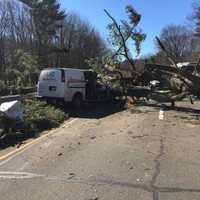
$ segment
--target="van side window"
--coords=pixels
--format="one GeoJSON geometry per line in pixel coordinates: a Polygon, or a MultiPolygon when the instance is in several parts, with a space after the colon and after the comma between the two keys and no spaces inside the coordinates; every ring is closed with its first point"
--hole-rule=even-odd
{"type": "Polygon", "coordinates": [[[56,79],[56,75],[55,71],[44,71],[41,73],[40,80],[48,80],[55,81],[56,79]]]}
{"type": "Polygon", "coordinates": [[[48,80],[56,80],[55,72],[53,71],[52,71],[48,73],[48,80]]]}

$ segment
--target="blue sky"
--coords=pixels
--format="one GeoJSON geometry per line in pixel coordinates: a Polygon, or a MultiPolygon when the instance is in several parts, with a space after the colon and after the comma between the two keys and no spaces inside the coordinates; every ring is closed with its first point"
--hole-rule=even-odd
{"type": "Polygon", "coordinates": [[[185,24],[189,21],[185,18],[192,14],[192,6],[193,0],[60,0],[61,6],[67,11],[72,11],[80,15],[84,19],[88,20],[100,33],[105,40],[107,37],[107,33],[106,26],[110,20],[104,15],[103,9],[106,8],[114,16],[118,19],[124,19],[126,16],[124,9],[126,5],[131,4],[142,16],[142,20],[140,26],[147,34],[147,38],[143,46],[141,55],[144,55],[152,53],[155,51],[154,39],[160,32],[163,27],[170,24],[185,24]]]}

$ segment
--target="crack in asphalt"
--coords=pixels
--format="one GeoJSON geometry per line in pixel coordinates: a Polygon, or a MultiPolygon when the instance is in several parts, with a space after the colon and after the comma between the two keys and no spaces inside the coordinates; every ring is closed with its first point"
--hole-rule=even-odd
{"type": "Polygon", "coordinates": [[[173,187],[159,187],[155,186],[157,179],[161,172],[161,159],[162,157],[165,153],[165,145],[166,137],[162,136],[161,136],[159,142],[160,140],[160,145],[158,154],[155,158],[154,160],[155,166],[155,170],[153,174],[152,178],[149,184],[132,183],[128,182],[122,182],[107,178],[103,179],[97,178],[93,178],[86,179],[80,178],[75,175],[71,176],[58,177],[45,175],[41,175],[25,172],[5,172],[7,171],[0,172],[0,179],[4,180],[6,179],[15,180],[19,180],[19,181],[37,178],[47,180],[45,181],[50,181],[61,182],[64,184],[83,184],[87,185],[106,186],[116,186],[132,188],[142,190],[147,192],[152,193],[153,200],[159,200],[159,193],[180,193],[184,192],[195,193],[200,193],[200,189],[187,188],[173,187]]]}
{"type": "Polygon", "coordinates": [[[4,179],[2,180],[8,179],[19,180],[19,181],[37,178],[42,179],[44,179],[48,181],[53,181],[57,182],[59,181],[63,183],[70,184],[76,184],[97,185],[98,186],[103,185],[116,186],[125,187],[143,190],[147,192],[152,192],[154,197],[153,200],[158,200],[158,194],[161,193],[176,193],[185,192],[196,193],[200,193],[200,189],[185,188],[173,187],[157,187],[153,185],[149,184],[144,184],[125,182],[116,181],[112,179],[100,179],[96,178],[92,179],[85,179],[74,176],[56,177],[57,176],[40,175],[24,172],[0,172],[3,176],[0,176],[0,179],[4,179]]]}
{"type": "Polygon", "coordinates": [[[154,160],[155,164],[155,171],[152,177],[152,179],[150,183],[150,187],[152,188],[153,194],[153,200],[159,200],[159,192],[158,188],[155,187],[156,182],[158,177],[160,175],[161,169],[160,170],[161,166],[161,165],[160,161],[162,157],[164,154],[164,143],[166,139],[166,138],[162,136],[160,139],[160,144],[159,153],[154,160]]]}
{"type": "Polygon", "coordinates": [[[160,169],[160,164],[161,166],[160,160],[164,154],[164,143],[165,139],[163,136],[160,140],[160,146],[159,153],[155,159],[154,158],[155,166],[155,171],[152,177],[152,179],[150,183],[150,184],[153,188],[159,175],[161,170],[160,169]]]}
{"type": "Polygon", "coordinates": [[[159,192],[155,190],[151,192],[153,192],[153,200],[159,200],[159,192]]]}
{"type": "Polygon", "coordinates": [[[133,139],[138,139],[150,136],[147,134],[143,134],[145,135],[140,135],[132,136],[133,139]]]}
{"type": "Polygon", "coordinates": [[[80,178],[75,175],[73,176],[57,177],[53,177],[46,175],[39,175],[31,173],[23,172],[0,172],[0,179],[4,180],[7,179],[12,179],[21,181],[35,178],[44,179],[48,181],[54,181],[58,182],[59,181],[66,184],[84,184],[88,185],[105,186],[105,185],[110,186],[115,186],[126,187],[130,188],[139,189],[147,192],[152,193],[153,199],[154,200],[159,200],[159,193],[179,193],[183,192],[196,193],[200,193],[200,189],[187,188],[171,187],[159,187],[155,186],[157,179],[161,172],[161,159],[162,157],[165,153],[165,145],[166,138],[162,135],[159,141],[160,141],[160,145],[158,154],[155,158],[154,160],[155,166],[155,171],[149,184],[144,184],[125,182],[116,181],[112,179],[101,179],[97,178],[91,179],[86,179],[80,178]]]}

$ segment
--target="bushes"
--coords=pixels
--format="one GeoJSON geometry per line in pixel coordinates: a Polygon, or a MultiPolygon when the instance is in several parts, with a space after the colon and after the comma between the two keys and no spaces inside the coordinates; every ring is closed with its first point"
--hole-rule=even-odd
{"type": "Polygon", "coordinates": [[[60,125],[65,119],[65,113],[60,110],[48,105],[44,102],[36,101],[29,101],[23,104],[25,112],[23,121],[15,119],[11,119],[6,116],[2,113],[0,113],[0,128],[1,130],[0,135],[21,135],[24,137],[29,137],[37,135],[39,132],[53,128],[54,128],[60,125]]]}
{"type": "Polygon", "coordinates": [[[4,81],[0,80],[0,96],[3,95],[7,94],[7,92],[8,92],[5,84],[4,81]]]}
{"type": "Polygon", "coordinates": [[[39,132],[37,131],[42,131],[47,129],[56,127],[65,120],[65,113],[58,109],[56,109],[53,107],[46,104],[48,103],[37,101],[30,101],[24,105],[26,111],[25,114],[24,121],[25,125],[29,130],[30,131],[39,132]]]}
{"type": "Polygon", "coordinates": [[[4,96],[11,95],[11,94],[14,95],[24,95],[29,93],[33,93],[36,92],[36,87],[13,87],[15,86],[6,87],[6,86],[0,79],[0,96],[4,96]]]}

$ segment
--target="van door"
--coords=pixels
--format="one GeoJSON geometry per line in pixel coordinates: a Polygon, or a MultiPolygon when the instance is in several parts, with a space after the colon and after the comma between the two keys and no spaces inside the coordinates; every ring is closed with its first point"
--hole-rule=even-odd
{"type": "Polygon", "coordinates": [[[76,93],[81,93],[84,101],[85,99],[85,81],[83,72],[80,70],[75,70],[71,69],[73,70],[66,70],[67,81],[67,85],[65,94],[65,100],[68,101],[72,101],[73,98],[76,93]]]}
{"type": "Polygon", "coordinates": [[[62,74],[61,70],[57,69],[46,69],[41,72],[38,84],[38,96],[42,97],[59,98],[63,98],[64,96],[64,84],[62,81],[62,74]]]}

